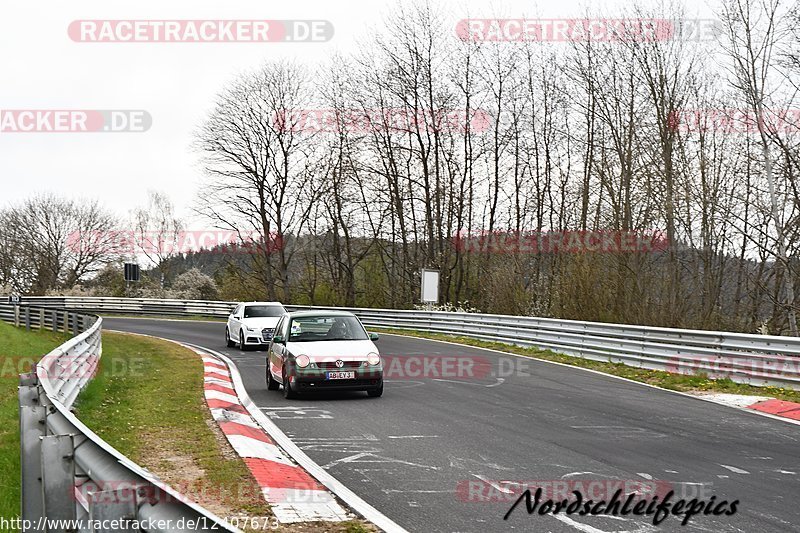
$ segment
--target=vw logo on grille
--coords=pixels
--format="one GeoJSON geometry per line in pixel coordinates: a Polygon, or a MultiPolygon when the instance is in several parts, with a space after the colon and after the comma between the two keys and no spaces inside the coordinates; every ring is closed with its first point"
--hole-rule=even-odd
{"type": "Polygon", "coordinates": [[[342,368],[344,365],[344,361],[340,360],[336,360],[335,365],[337,366],[335,367],[342,368]]]}

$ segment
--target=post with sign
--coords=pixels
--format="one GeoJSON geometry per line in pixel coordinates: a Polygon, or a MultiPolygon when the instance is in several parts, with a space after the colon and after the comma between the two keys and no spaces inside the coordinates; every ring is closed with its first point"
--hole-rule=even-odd
{"type": "Polygon", "coordinates": [[[439,271],[437,270],[421,269],[421,300],[430,311],[433,305],[439,302],[439,271]]]}
{"type": "Polygon", "coordinates": [[[138,282],[140,279],[140,268],[138,264],[134,263],[124,263],[124,276],[126,291],[126,296],[130,295],[128,290],[130,282],[138,282]]]}
{"type": "Polygon", "coordinates": [[[15,327],[20,327],[20,308],[19,310],[20,302],[20,295],[8,295],[8,304],[13,305],[14,307],[14,323],[15,327]]]}

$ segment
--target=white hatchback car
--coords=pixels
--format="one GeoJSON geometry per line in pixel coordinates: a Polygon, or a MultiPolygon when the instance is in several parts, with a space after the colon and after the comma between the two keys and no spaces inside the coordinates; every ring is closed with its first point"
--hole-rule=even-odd
{"type": "Polygon", "coordinates": [[[377,333],[368,333],[356,315],[342,311],[299,311],[286,314],[281,318],[268,349],[266,375],[267,389],[278,390],[282,384],[285,398],[295,398],[299,393],[323,390],[354,390],[367,391],[370,397],[380,397],[383,393],[383,367],[381,357],[374,343],[379,338],[377,333]]]}
{"type": "Polygon", "coordinates": [[[280,318],[288,312],[280,302],[245,302],[237,305],[228,318],[225,334],[226,346],[232,347],[238,344],[240,349],[245,350],[250,346],[262,346],[270,343],[276,326],[280,318]]]}

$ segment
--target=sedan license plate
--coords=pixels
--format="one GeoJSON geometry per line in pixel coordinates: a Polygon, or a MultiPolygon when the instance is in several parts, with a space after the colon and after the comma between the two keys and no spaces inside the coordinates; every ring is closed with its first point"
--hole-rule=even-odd
{"type": "Polygon", "coordinates": [[[335,372],[326,372],[326,379],[330,380],[339,379],[355,379],[355,371],[337,371],[335,372]]]}

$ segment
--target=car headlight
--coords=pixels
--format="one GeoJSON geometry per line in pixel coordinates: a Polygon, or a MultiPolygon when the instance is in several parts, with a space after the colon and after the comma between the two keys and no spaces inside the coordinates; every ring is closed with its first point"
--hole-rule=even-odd
{"type": "Polygon", "coordinates": [[[309,357],[306,355],[300,355],[296,357],[295,361],[298,367],[303,368],[307,367],[309,365],[310,361],[309,357]]]}
{"type": "Polygon", "coordinates": [[[370,365],[376,365],[380,364],[381,360],[379,354],[374,352],[367,355],[367,360],[370,365]]]}

